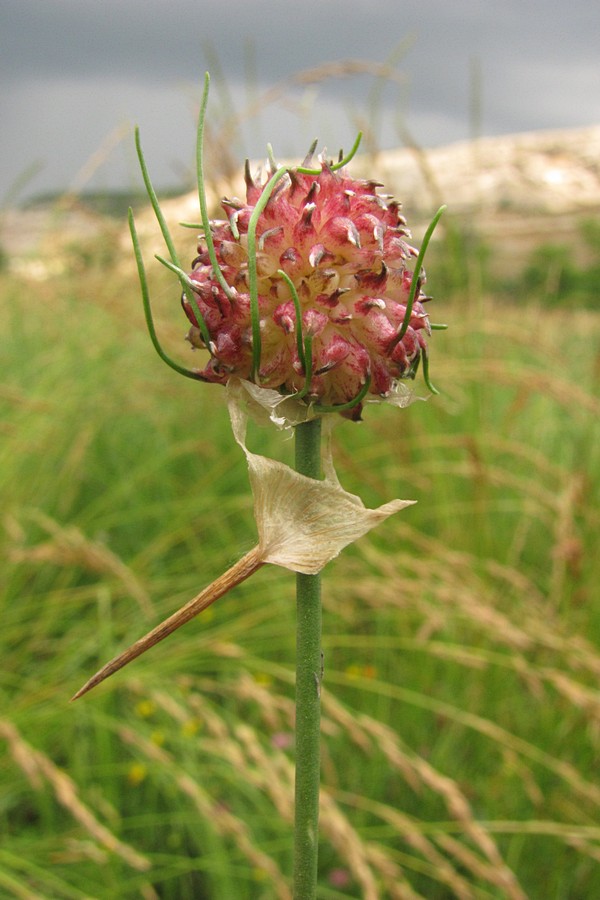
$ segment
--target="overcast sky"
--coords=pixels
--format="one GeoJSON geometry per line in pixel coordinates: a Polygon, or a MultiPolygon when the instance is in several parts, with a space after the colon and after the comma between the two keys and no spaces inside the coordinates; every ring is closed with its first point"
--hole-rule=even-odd
{"type": "Polygon", "coordinates": [[[358,121],[371,118],[383,146],[401,145],[403,128],[421,145],[434,146],[468,138],[477,129],[485,135],[600,124],[600,7],[595,0],[479,0],[274,0],[0,0],[0,204],[24,181],[20,199],[35,192],[76,187],[100,188],[137,185],[139,180],[132,151],[132,125],[139,124],[148,161],[157,185],[181,185],[193,157],[194,124],[204,71],[210,68],[213,79],[208,119],[223,120],[226,99],[219,87],[221,75],[234,105],[241,111],[256,97],[307,69],[347,61],[367,63],[373,71],[294,87],[291,81],[273,102],[245,121],[237,154],[263,157],[268,140],[279,156],[303,156],[314,136],[333,153],[353,143],[358,121]],[[395,74],[378,95],[375,67],[392,60],[395,74]]]}

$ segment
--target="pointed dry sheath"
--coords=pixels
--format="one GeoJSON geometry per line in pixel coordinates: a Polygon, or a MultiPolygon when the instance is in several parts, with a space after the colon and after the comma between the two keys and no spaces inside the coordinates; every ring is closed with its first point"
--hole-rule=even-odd
{"type": "Polygon", "coordinates": [[[264,563],[259,552],[259,548],[255,547],[222,575],[175,613],[106,664],[79,689],[71,699],[76,700],[113,674],[157,644],[192,619],[235,586],[241,583],[260,568],[264,563]]]}
{"type": "MultiPolygon", "coordinates": [[[[246,445],[246,428],[249,412],[255,412],[256,393],[248,389],[248,383],[232,378],[227,386],[229,410],[234,437],[246,455],[254,499],[254,512],[259,538],[257,546],[183,607],[100,669],[71,699],[77,699],[181,627],[238,584],[245,580],[266,563],[278,565],[298,573],[316,574],[344,548],[394,513],[409,505],[413,501],[393,500],[376,509],[367,509],[359,498],[344,490],[337,479],[328,441],[325,445],[322,462],[325,480],[316,480],[300,474],[283,463],[250,452],[246,445]]],[[[276,400],[274,392],[267,390],[261,398],[269,411],[276,400]]]]}
{"type": "Polygon", "coordinates": [[[186,369],[165,354],[154,327],[143,260],[131,210],[129,218],[150,339],[161,358],[181,375],[226,386],[233,434],[248,459],[259,545],[186,605],[100,669],[75,695],[76,699],[172,633],[268,561],[299,573],[316,574],[346,546],[411,501],[394,500],[374,510],[366,509],[359,498],[344,491],[335,474],[328,443],[322,457],[325,480],[317,482],[280,463],[249,452],[245,440],[247,415],[285,427],[296,426],[334,411],[357,421],[367,400],[385,401],[403,407],[414,399],[406,380],[414,378],[421,361],[426,385],[435,392],[429,380],[426,337],[433,327],[425,311],[423,257],[443,207],[427,229],[419,253],[407,242],[411,237],[397,202],[377,193],[377,182],[353,180],[342,170],[357,150],[360,136],[348,157],[334,164],[321,155],[318,168],[309,168],[314,148],[301,167],[276,169],[271,162],[265,183],[256,183],[246,166],[246,200],[224,200],[225,221],[209,221],[204,186],[202,147],[208,83],[206,78],[198,131],[198,183],[203,235],[190,273],[183,271],[149,177],[137,132],[136,141],[144,181],[171,259],[156,257],[177,275],[183,288],[182,304],[191,326],[187,338],[193,348],[209,354],[201,369],[186,369]],[[406,262],[416,258],[413,275],[406,262]]]}

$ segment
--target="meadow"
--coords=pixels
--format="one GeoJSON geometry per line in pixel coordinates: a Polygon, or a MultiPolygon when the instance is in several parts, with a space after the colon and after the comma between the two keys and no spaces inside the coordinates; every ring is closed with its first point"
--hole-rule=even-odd
{"type": "MultiPolygon", "coordinates": [[[[256,542],[245,459],[233,440],[221,389],[180,378],[160,363],[146,334],[133,258],[122,241],[121,226],[65,251],[66,266],[44,278],[5,270],[0,276],[2,337],[0,663],[0,896],[39,900],[209,900],[290,898],[293,761],[294,578],[286,570],[266,567],[187,626],[74,705],[68,699],[100,665],[194,595],[256,542]]],[[[475,261],[457,253],[449,217],[427,265],[433,319],[451,325],[431,340],[431,378],[442,393],[402,410],[370,405],[360,425],[341,420],[334,432],[334,456],[341,482],[372,507],[397,496],[419,501],[346,550],[324,571],[323,775],[319,898],[554,899],[600,897],[600,612],[598,548],[600,468],[600,330],[597,310],[485,286],[475,261]]],[[[160,333],[178,359],[189,360],[177,284],[155,264],[150,271],[160,333]]],[[[254,429],[251,447],[289,462],[292,444],[288,434],[254,429]]],[[[428,395],[418,376],[415,391],[428,395]]]]}

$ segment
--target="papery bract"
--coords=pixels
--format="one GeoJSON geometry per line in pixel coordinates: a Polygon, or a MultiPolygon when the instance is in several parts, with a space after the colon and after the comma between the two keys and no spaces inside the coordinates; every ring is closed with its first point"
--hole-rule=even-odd
{"type": "Polygon", "coordinates": [[[324,480],[317,480],[300,474],[281,462],[252,453],[246,446],[247,402],[249,395],[238,379],[231,379],[228,386],[229,409],[234,437],[246,455],[254,499],[254,514],[259,535],[259,553],[262,560],[305,574],[316,574],[345,547],[366,533],[394,513],[414,503],[416,501],[393,500],[375,509],[366,508],[360,498],[344,490],[336,477],[328,440],[325,445],[322,462],[325,476],[324,480]]]}

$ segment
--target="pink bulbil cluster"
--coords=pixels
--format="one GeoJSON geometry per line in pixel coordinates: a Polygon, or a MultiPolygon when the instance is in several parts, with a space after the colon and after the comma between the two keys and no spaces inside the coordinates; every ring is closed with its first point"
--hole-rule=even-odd
{"type": "Polygon", "coordinates": [[[386,398],[400,379],[413,376],[426,345],[424,335],[431,332],[419,282],[408,325],[402,334],[412,276],[405,263],[418,252],[406,242],[410,235],[396,201],[378,194],[376,182],[353,179],[322,161],[318,175],[289,170],[276,185],[256,224],[256,266],[261,359],[257,366],[253,346],[248,249],[248,226],[265,184],[257,184],[246,170],[247,201],[223,200],[228,220],[210,223],[216,257],[229,290],[225,290],[214,274],[205,240],[201,240],[191,274],[193,297],[183,296],[183,306],[192,326],[187,337],[193,347],[209,349],[210,359],[197,376],[206,381],[225,384],[232,375],[288,394],[301,393],[305,402],[328,406],[350,404],[343,413],[358,420],[363,402],[351,405],[368,383],[368,393],[386,398]],[[302,315],[302,341],[299,348],[296,320],[297,305],[283,271],[294,284],[302,315]],[[310,362],[302,352],[303,345],[310,350],[310,362]],[[205,322],[202,329],[198,311],[205,322]]]}

